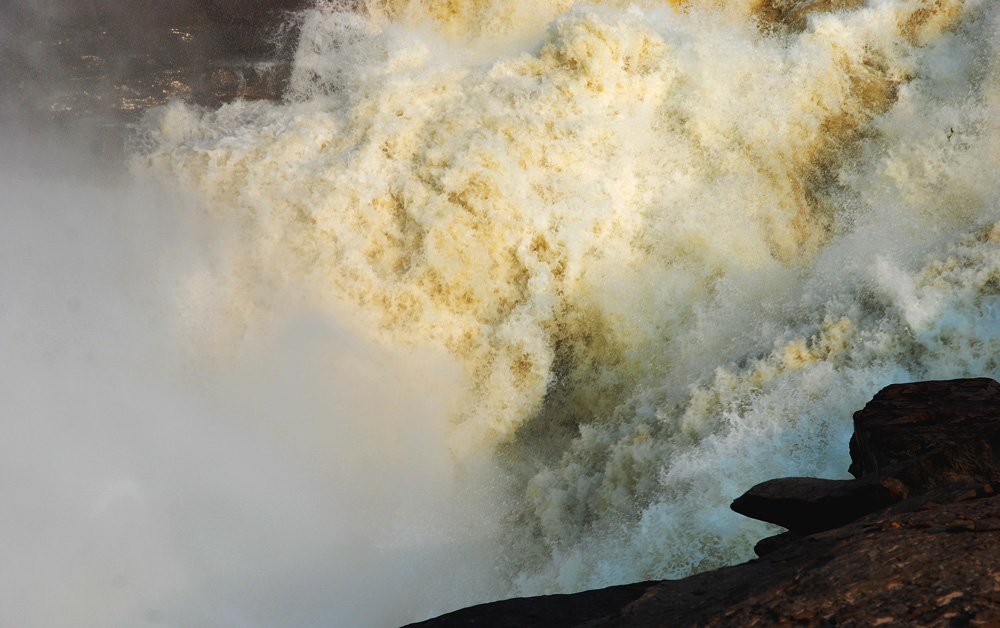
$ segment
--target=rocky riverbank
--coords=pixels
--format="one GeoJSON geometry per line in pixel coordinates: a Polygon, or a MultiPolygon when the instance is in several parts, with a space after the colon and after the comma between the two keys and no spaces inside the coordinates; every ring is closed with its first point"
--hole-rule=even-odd
{"type": "Polygon", "coordinates": [[[839,481],[810,478],[782,478],[758,484],[734,502],[733,508],[742,514],[788,527],[788,532],[759,542],[757,560],[672,581],[648,582],[574,594],[510,600],[468,608],[414,625],[410,628],[624,628],[708,626],[1000,626],[1000,384],[990,379],[966,379],[892,385],[880,391],[854,418],[850,470],[856,479],[839,481]]]}

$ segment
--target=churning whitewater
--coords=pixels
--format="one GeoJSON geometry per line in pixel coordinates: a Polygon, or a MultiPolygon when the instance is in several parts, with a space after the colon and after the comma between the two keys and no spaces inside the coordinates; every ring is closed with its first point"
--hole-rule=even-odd
{"type": "Polygon", "coordinates": [[[846,477],[851,414],[885,384],[924,378],[1000,375],[1000,4],[981,0],[710,0],[583,3],[570,0],[383,0],[359,7],[325,2],[297,16],[302,30],[288,92],[283,102],[235,102],[210,111],[177,102],[149,113],[137,133],[130,166],[136,178],[167,189],[192,217],[212,227],[208,254],[178,270],[171,333],[197,368],[218,373],[277,363],[308,380],[319,372],[359,383],[348,411],[293,420],[299,404],[256,411],[262,432],[301,431],[296,452],[366,497],[361,521],[387,531],[373,544],[399,564],[433,565],[386,594],[396,601],[386,613],[343,612],[313,625],[390,626],[493,598],[574,590],[687,574],[747,559],[768,526],[731,514],[727,504],[754,483],[783,475],[846,477]],[[438,489],[413,489],[427,517],[406,523],[390,513],[417,467],[438,489]],[[335,322],[347,340],[313,339],[297,322],[301,315],[335,322]],[[426,385],[433,393],[414,406],[386,408],[383,397],[426,385]]]}

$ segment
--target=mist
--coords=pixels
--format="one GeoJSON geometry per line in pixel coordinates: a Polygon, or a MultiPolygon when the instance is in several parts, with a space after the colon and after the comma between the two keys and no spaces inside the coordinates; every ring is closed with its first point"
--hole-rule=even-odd
{"type": "MultiPolygon", "coordinates": [[[[181,299],[194,271],[212,264],[213,248],[226,231],[189,202],[128,174],[122,164],[95,165],[91,145],[74,146],[72,132],[33,135],[27,123],[0,128],[2,211],[0,235],[0,527],[0,626],[392,626],[468,603],[490,586],[491,525],[482,494],[462,489],[442,435],[461,379],[445,355],[383,348],[361,339],[333,313],[306,306],[278,286],[270,296],[274,316],[250,331],[226,360],[185,339],[181,299]]],[[[466,479],[489,470],[465,469],[466,479]]]]}
{"type": "MultiPolygon", "coordinates": [[[[430,616],[490,595],[493,524],[483,493],[462,487],[490,469],[465,467],[460,478],[442,435],[462,380],[446,355],[379,346],[358,337],[342,313],[301,300],[294,285],[268,288],[268,315],[257,325],[240,327],[222,353],[202,342],[190,327],[210,315],[188,299],[200,272],[219,265],[217,251],[234,227],[212,219],[197,201],[129,172],[127,155],[144,107],[167,100],[163,75],[195,85],[257,55],[274,54],[276,43],[250,50],[253,21],[238,21],[225,38],[196,23],[190,32],[165,32],[162,22],[184,11],[201,16],[195,3],[170,2],[124,10],[112,2],[13,2],[0,9],[0,62],[6,77],[0,88],[0,517],[0,626],[394,626],[430,616]]],[[[229,88],[226,75],[201,90],[229,88]]]]}

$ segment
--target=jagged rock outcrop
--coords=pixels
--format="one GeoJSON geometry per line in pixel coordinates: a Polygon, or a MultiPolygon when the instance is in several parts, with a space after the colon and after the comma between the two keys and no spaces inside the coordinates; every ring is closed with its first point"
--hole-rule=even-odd
{"type": "Polygon", "coordinates": [[[677,580],[629,585],[574,595],[515,600],[478,606],[414,625],[423,628],[536,628],[549,627],[608,628],[760,626],[1000,626],[1000,384],[990,379],[964,379],[888,386],[855,415],[855,435],[851,443],[853,481],[787,477],[758,484],[733,503],[738,512],[788,527],[790,531],[757,544],[758,560],[677,580]],[[582,607],[590,614],[581,619],[582,607]]]}

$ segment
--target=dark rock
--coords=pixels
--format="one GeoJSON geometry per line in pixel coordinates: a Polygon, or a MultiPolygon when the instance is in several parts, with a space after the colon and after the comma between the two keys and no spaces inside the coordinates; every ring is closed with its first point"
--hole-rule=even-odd
{"type": "Polygon", "coordinates": [[[857,433],[850,443],[856,480],[778,479],[755,486],[733,504],[735,511],[788,527],[793,530],[761,541],[756,547],[760,559],[678,580],[618,587],[572,595],[508,601],[474,607],[419,624],[424,628],[471,626],[534,628],[562,627],[591,628],[815,626],[861,627],[876,626],[1000,626],[1000,417],[1000,385],[993,380],[977,379],[895,385],[882,390],[855,418],[857,433]],[[585,600],[605,601],[581,620],[585,600]],[[628,599],[612,612],[616,594],[628,599]]]}
{"type": "Polygon", "coordinates": [[[672,626],[926,626],[1000,626],[1000,498],[990,497],[959,502],[935,509],[923,509],[924,501],[917,498],[906,508],[870,516],[850,524],[789,543],[756,561],[697,575],[678,581],[664,581],[613,617],[592,624],[593,628],[672,626]]]}
{"type": "Polygon", "coordinates": [[[516,598],[460,610],[423,622],[412,624],[406,628],[430,627],[437,628],[518,628],[533,626],[549,628],[573,628],[587,621],[606,617],[638,599],[657,583],[652,581],[572,594],[543,596],[534,598],[516,598]]]}
{"type": "Polygon", "coordinates": [[[972,437],[1000,431],[1000,383],[988,378],[979,378],[891,385],[882,390],[861,410],[854,414],[855,431],[849,443],[852,461],[849,471],[856,477],[875,472],[902,461],[908,460],[936,449],[960,443],[972,437]]]}
{"type": "Polygon", "coordinates": [[[749,517],[773,523],[786,528],[794,533],[805,534],[839,527],[869,513],[906,498],[908,494],[908,488],[897,479],[873,477],[867,480],[831,480],[812,478],[781,478],[758,484],[732,503],[731,507],[734,511],[749,517]]]}
{"type": "Polygon", "coordinates": [[[786,532],[773,536],[764,538],[754,545],[754,551],[757,556],[762,557],[802,537],[801,535],[786,531],[786,532]]]}
{"type": "Polygon", "coordinates": [[[133,134],[129,129],[150,108],[178,100],[212,109],[235,100],[281,100],[290,77],[299,24],[292,12],[309,6],[314,0],[52,0],[13,0],[0,3],[0,66],[4,78],[0,83],[0,127],[39,137],[51,136],[56,143],[89,148],[95,165],[120,165],[133,134]]]}
{"type": "Polygon", "coordinates": [[[276,30],[288,17],[290,13],[302,10],[313,4],[315,0],[199,0],[209,18],[227,45],[233,50],[247,54],[251,54],[273,50],[276,30]]]}
{"type": "Polygon", "coordinates": [[[314,0],[201,0],[200,4],[204,6],[209,14],[217,21],[242,22],[255,23],[268,26],[281,19],[281,14],[301,10],[312,4],[314,0]]]}
{"type": "Polygon", "coordinates": [[[22,0],[0,8],[0,64],[8,71],[0,88],[0,98],[7,109],[58,120],[89,118],[107,122],[132,123],[147,109],[176,98],[213,108],[234,99],[280,99],[290,72],[290,62],[297,34],[293,12],[309,7],[315,0],[133,0],[125,4],[116,0],[22,0]]]}
{"type": "Polygon", "coordinates": [[[915,459],[902,461],[879,472],[878,477],[893,477],[901,481],[912,493],[921,492],[943,487],[1000,483],[1000,459],[997,455],[1000,450],[1000,432],[989,432],[980,437],[974,437],[954,445],[934,450],[915,459]]]}

